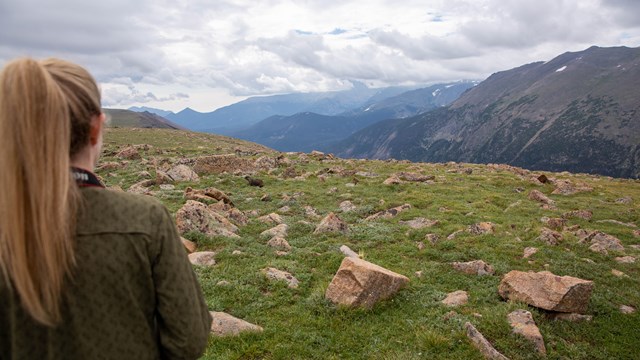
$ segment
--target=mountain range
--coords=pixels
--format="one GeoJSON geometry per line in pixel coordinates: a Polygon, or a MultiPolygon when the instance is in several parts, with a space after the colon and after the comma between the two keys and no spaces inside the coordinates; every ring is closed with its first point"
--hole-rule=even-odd
{"type": "Polygon", "coordinates": [[[537,62],[494,74],[446,107],[400,120],[384,120],[357,132],[329,149],[342,157],[385,159],[391,158],[427,162],[504,163],[536,170],[563,171],[595,173],[619,177],[640,177],[640,48],[600,48],[595,46],[583,51],[565,53],[547,62],[537,62]]]}
{"type": "Polygon", "coordinates": [[[186,130],[185,128],[166,119],[156,114],[146,111],[142,112],[138,112],[130,110],[118,109],[103,109],[109,118],[108,126],[113,127],[125,127],[148,128],[161,128],[182,130],[186,130]]]}

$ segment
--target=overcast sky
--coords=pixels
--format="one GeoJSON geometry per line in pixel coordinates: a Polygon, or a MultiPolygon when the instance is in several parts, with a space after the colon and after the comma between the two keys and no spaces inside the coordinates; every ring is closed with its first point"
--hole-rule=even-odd
{"type": "Polygon", "coordinates": [[[86,66],[102,85],[104,107],[124,107],[142,105],[177,111],[189,106],[200,111],[209,111],[251,96],[281,93],[337,90],[350,88],[352,79],[376,86],[484,79],[492,73],[536,61],[545,61],[567,51],[581,51],[592,45],[640,47],[640,0],[450,0],[396,1],[300,0],[296,1],[262,0],[213,1],[203,0],[55,0],[1,0],[0,5],[0,65],[13,58],[26,55],[38,58],[54,56],[71,60],[86,66]]]}

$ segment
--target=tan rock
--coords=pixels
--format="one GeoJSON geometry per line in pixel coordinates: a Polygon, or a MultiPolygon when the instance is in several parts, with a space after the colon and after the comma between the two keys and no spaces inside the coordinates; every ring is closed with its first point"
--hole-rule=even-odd
{"type": "Polygon", "coordinates": [[[340,203],[339,207],[342,212],[351,212],[356,210],[356,206],[350,201],[347,200],[340,203]]]}
{"type": "Polygon", "coordinates": [[[623,277],[627,275],[624,272],[614,269],[611,270],[612,275],[619,277],[623,277]]]}
{"type": "Polygon", "coordinates": [[[633,201],[634,200],[630,197],[623,197],[615,200],[616,203],[621,204],[625,204],[627,205],[632,203],[633,201]]]}
{"type": "Polygon", "coordinates": [[[538,249],[534,247],[527,247],[526,249],[525,247],[523,254],[523,258],[528,258],[532,256],[538,252],[538,249]]]}
{"type": "Polygon", "coordinates": [[[392,218],[396,216],[400,213],[411,208],[411,204],[405,204],[400,206],[388,209],[377,213],[370,216],[365,219],[367,221],[379,219],[381,218],[386,219],[392,218]]]}
{"type": "Polygon", "coordinates": [[[540,202],[540,203],[548,205],[554,205],[555,201],[549,198],[541,192],[537,190],[533,190],[529,193],[528,197],[529,199],[540,202]]]}
{"type": "Polygon", "coordinates": [[[483,276],[484,275],[492,275],[496,272],[493,267],[482,260],[473,260],[475,261],[463,262],[454,262],[451,264],[453,268],[466,274],[483,276]]]}
{"type": "Polygon", "coordinates": [[[335,303],[352,307],[362,307],[370,309],[379,301],[390,298],[410,281],[407,277],[396,273],[375,264],[359,259],[350,257],[346,257],[326,290],[325,297],[335,303]]]}
{"type": "Polygon", "coordinates": [[[397,185],[403,183],[403,181],[398,178],[398,177],[394,175],[384,180],[383,184],[386,185],[397,185]]]}
{"type": "Polygon", "coordinates": [[[210,312],[212,318],[211,333],[215,336],[221,337],[228,336],[236,336],[243,332],[262,332],[263,328],[232,316],[223,312],[210,312]]]}
{"type": "Polygon", "coordinates": [[[216,264],[215,259],[215,253],[210,251],[203,251],[201,252],[194,252],[188,255],[189,260],[193,265],[208,266],[212,266],[216,264]]]}
{"type": "Polygon", "coordinates": [[[521,301],[533,306],[550,311],[583,313],[586,311],[593,287],[593,282],[569,276],[558,276],[546,271],[536,273],[517,271],[513,270],[504,276],[499,286],[499,293],[504,299],[521,301]]]}
{"type": "Polygon", "coordinates": [[[288,229],[288,225],[286,224],[280,224],[270,229],[263,231],[260,235],[264,237],[279,237],[286,238],[288,229]]]}
{"type": "Polygon", "coordinates": [[[438,242],[440,238],[439,235],[431,233],[425,235],[425,239],[429,241],[432,245],[434,245],[438,242]]]}
{"type": "Polygon", "coordinates": [[[205,202],[222,201],[226,204],[234,205],[229,197],[223,192],[215,188],[211,187],[204,189],[192,189],[191,187],[187,187],[184,193],[184,197],[189,200],[204,201],[205,202]]]}
{"type": "Polygon", "coordinates": [[[635,257],[631,256],[625,256],[621,257],[615,257],[617,258],[613,259],[619,263],[624,263],[628,264],[631,263],[635,263],[636,259],[635,257]]]}
{"type": "Polygon", "coordinates": [[[577,210],[573,211],[567,212],[562,215],[563,218],[580,218],[586,220],[591,220],[593,215],[592,211],[588,210],[577,210]]]}
{"type": "Polygon", "coordinates": [[[193,242],[183,237],[180,237],[181,241],[183,244],[188,253],[192,253],[196,251],[197,247],[196,243],[193,242]]]}
{"type": "Polygon", "coordinates": [[[340,248],[340,250],[345,256],[350,257],[356,258],[360,258],[359,254],[354,251],[347,246],[346,245],[342,245],[340,248]]]}
{"type": "Polygon", "coordinates": [[[348,232],[348,225],[332,212],[327,215],[315,229],[314,234],[329,233],[334,233],[338,232],[340,233],[344,233],[348,232]]]}
{"type": "Polygon", "coordinates": [[[553,230],[547,228],[543,228],[542,227],[540,236],[536,240],[541,241],[549,245],[558,245],[563,239],[563,235],[553,230]]]}
{"type": "Polygon", "coordinates": [[[257,220],[264,223],[269,224],[280,224],[284,223],[282,218],[279,214],[275,213],[270,213],[270,214],[260,217],[257,220]]]}
{"type": "Polygon", "coordinates": [[[431,175],[424,175],[416,173],[408,172],[401,172],[394,175],[401,180],[412,182],[425,182],[435,180],[435,176],[431,175]]]}
{"type": "Polygon", "coordinates": [[[589,192],[594,189],[585,184],[580,184],[576,185],[571,182],[567,180],[558,180],[555,182],[556,188],[551,194],[571,195],[582,192],[589,192]]]}
{"type": "Polygon", "coordinates": [[[121,149],[115,156],[118,158],[132,160],[137,160],[141,159],[141,156],[136,148],[132,146],[131,146],[121,149]]]}
{"type": "Polygon", "coordinates": [[[535,323],[532,315],[529,311],[523,310],[516,310],[507,315],[513,333],[522,335],[526,339],[533,343],[536,350],[542,355],[546,355],[546,350],[543,337],[535,323]]]}
{"type": "Polygon", "coordinates": [[[600,231],[596,231],[591,233],[585,238],[581,241],[585,242],[589,241],[592,245],[588,248],[592,251],[603,254],[608,254],[608,251],[624,251],[624,247],[619,239],[613,236],[600,231]]]}
{"type": "Polygon", "coordinates": [[[427,227],[432,227],[441,223],[437,220],[432,220],[421,217],[419,217],[414,219],[406,221],[401,221],[399,222],[400,224],[409,226],[410,228],[417,229],[421,229],[427,227]]]}
{"type": "Polygon", "coordinates": [[[444,300],[440,301],[447,306],[451,307],[465,305],[468,301],[468,293],[465,291],[459,290],[448,294],[447,296],[444,300]]]}
{"type": "Polygon", "coordinates": [[[287,251],[291,251],[291,247],[287,240],[282,237],[277,237],[277,236],[270,239],[267,243],[267,245],[271,247],[287,251]]]}
{"type": "Polygon", "coordinates": [[[447,240],[452,240],[454,239],[462,233],[465,231],[461,229],[462,230],[458,230],[452,233],[447,236],[447,240]]]}
{"type": "Polygon", "coordinates": [[[148,179],[139,182],[130,186],[127,190],[127,192],[135,194],[139,194],[144,195],[151,194],[151,189],[150,191],[149,187],[154,185],[156,181],[148,179]]]}
{"type": "Polygon", "coordinates": [[[563,218],[553,218],[543,217],[541,220],[547,227],[553,230],[562,230],[566,224],[567,220],[563,218]]]}
{"type": "Polygon", "coordinates": [[[619,308],[621,313],[626,314],[631,314],[636,312],[636,310],[634,307],[625,305],[621,305],[619,308]]]}
{"type": "Polygon", "coordinates": [[[226,215],[227,218],[235,223],[236,225],[243,226],[247,224],[249,219],[248,218],[243,212],[235,208],[230,208],[232,209],[227,210],[226,215]]]}
{"type": "Polygon", "coordinates": [[[204,204],[193,200],[187,200],[186,204],[176,213],[176,224],[179,231],[183,234],[190,231],[196,231],[204,234],[208,236],[216,236],[237,237],[238,228],[227,219],[221,215],[210,209],[204,204]]]}
{"type": "Polygon", "coordinates": [[[593,315],[586,315],[574,313],[550,312],[547,316],[551,319],[557,321],[564,321],[575,322],[590,321],[593,319],[593,315]]]}
{"type": "Polygon", "coordinates": [[[212,155],[210,156],[204,156],[196,159],[193,169],[196,173],[201,175],[208,174],[220,174],[225,172],[229,173],[244,172],[249,172],[255,169],[254,161],[249,159],[240,157],[235,155],[212,155]]]}
{"type": "Polygon", "coordinates": [[[291,274],[287,272],[271,267],[261,270],[269,279],[281,281],[285,281],[288,285],[289,288],[297,288],[299,285],[299,281],[291,274]]]}
{"type": "Polygon", "coordinates": [[[196,172],[188,166],[183,164],[179,164],[168,171],[167,174],[170,178],[177,182],[199,182],[200,179],[196,172]]]}
{"type": "Polygon", "coordinates": [[[495,232],[495,226],[493,223],[489,222],[482,222],[471,225],[467,228],[467,232],[473,235],[477,235],[492,234],[495,232]]]}
{"type": "Polygon", "coordinates": [[[467,336],[475,347],[479,350],[486,359],[493,360],[508,360],[508,358],[503,355],[496,350],[488,341],[470,322],[466,322],[464,326],[466,331],[467,336]]]}

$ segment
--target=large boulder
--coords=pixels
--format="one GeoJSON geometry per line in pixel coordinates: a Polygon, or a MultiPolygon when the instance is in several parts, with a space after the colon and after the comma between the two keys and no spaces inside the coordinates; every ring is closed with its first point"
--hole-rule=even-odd
{"type": "Polygon", "coordinates": [[[506,274],[499,285],[499,293],[504,299],[520,301],[539,308],[552,311],[575,313],[585,313],[588,306],[589,299],[593,289],[593,282],[569,276],[558,276],[546,271],[536,273],[532,272],[513,271],[506,274]]]}
{"type": "Polygon", "coordinates": [[[262,332],[263,328],[232,316],[223,312],[210,312],[211,318],[212,316],[211,332],[214,336],[222,337],[227,336],[235,336],[243,332],[262,332]]]}
{"type": "Polygon", "coordinates": [[[176,224],[180,233],[186,233],[190,231],[194,231],[202,233],[208,236],[216,236],[237,237],[238,228],[223,216],[208,208],[205,204],[192,200],[187,200],[186,204],[176,213],[176,224]]]}
{"type": "Polygon", "coordinates": [[[363,307],[369,309],[373,307],[378,301],[390,298],[410,281],[407,277],[396,273],[382,267],[358,258],[346,257],[342,262],[340,267],[328,287],[325,294],[326,298],[335,303],[352,307],[363,307]]]}

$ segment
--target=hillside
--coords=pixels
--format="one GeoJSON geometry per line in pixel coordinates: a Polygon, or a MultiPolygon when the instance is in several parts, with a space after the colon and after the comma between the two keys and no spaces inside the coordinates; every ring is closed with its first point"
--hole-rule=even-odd
{"type": "Polygon", "coordinates": [[[304,112],[289,116],[274,116],[266,119],[244,130],[231,133],[229,135],[262,144],[281,151],[306,151],[330,149],[332,144],[346,138],[357,131],[385,119],[394,119],[412,116],[439,107],[447,105],[457,98],[464,92],[475,85],[475,82],[460,82],[448,84],[440,84],[401,93],[390,97],[374,96],[362,106],[335,116],[321,115],[311,112],[304,112]]]}
{"type": "Polygon", "coordinates": [[[110,120],[107,126],[116,127],[152,128],[172,129],[185,130],[185,128],[170,121],[158,115],[146,111],[142,112],[138,112],[130,110],[118,109],[104,109],[105,113],[109,116],[110,120]]]}
{"type": "Polygon", "coordinates": [[[457,161],[479,163],[505,163],[532,169],[593,173],[624,177],[640,177],[640,93],[637,85],[640,81],[640,48],[603,48],[593,47],[584,51],[564,54],[546,63],[538,62],[495,74],[464,94],[447,108],[399,121],[386,121],[360,131],[331,150],[344,157],[409,159],[416,161],[457,161]]]}
{"type": "Polygon", "coordinates": [[[503,354],[511,359],[543,359],[528,340],[512,331],[507,315],[516,310],[529,310],[542,335],[548,359],[635,359],[640,342],[637,332],[640,314],[640,284],[640,183],[632,180],[569,173],[533,172],[509,166],[454,163],[412,163],[407,161],[345,160],[322,154],[277,153],[256,144],[208,134],[169,130],[110,128],[105,136],[103,155],[98,173],[109,187],[153,196],[167,206],[180,224],[181,234],[195,243],[195,251],[212,251],[215,264],[194,266],[210,310],[228,314],[261,327],[264,331],[224,337],[211,336],[204,359],[484,359],[467,337],[464,324],[470,322],[503,354]],[[499,284],[511,270],[545,272],[593,281],[594,286],[582,321],[553,320],[556,313],[518,302],[506,302],[498,293],[499,284]],[[345,244],[366,260],[407,277],[410,282],[395,295],[367,310],[337,306],[324,295],[345,256],[338,249],[345,244]],[[315,231],[322,220],[332,212],[346,224],[346,230],[326,233],[315,231]],[[468,274],[455,269],[451,263],[485,260],[487,275],[468,274]],[[163,176],[180,165],[197,171],[198,179],[176,181],[163,176]],[[597,248],[591,239],[597,230],[620,241],[617,249],[597,248]],[[466,304],[447,306],[442,301],[457,290],[469,294],[466,304]],[[208,204],[190,223],[187,208],[195,200],[208,204]],[[286,272],[290,278],[275,280],[266,275],[270,268],[286,272]],[[264,188],[248,186],[245,175],[263,180],[264,188]],[[281,237],[275,240],[263,233],[278,227],[281,237]],[[214,235],[223,227],[230,229],[228,235],[214,235]],[[135,148],[137,156],[120,150],[135,148]],[[206,213],[216,212],[205,221],[201,220],[206,213]],[[409,206],[374,215],[405,204],[409,206]],[[297,286],[287,285],[296,278],[297,286]]]}

